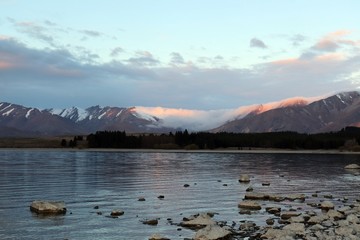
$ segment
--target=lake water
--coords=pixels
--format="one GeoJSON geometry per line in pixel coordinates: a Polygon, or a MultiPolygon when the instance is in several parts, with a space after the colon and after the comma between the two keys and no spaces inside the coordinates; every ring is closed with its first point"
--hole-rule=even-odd
{"type": "MultiPolygon", "coordinates": [[[[168,218],[177,223],[181,222],[182,218],[200,212],[216,212],[214,219],[218,221],[235,221],[237,225],[242,220],[251,220],[261,225],[268,216],[262,210],[251,215],[240,215],[237,205],[242,199],[250,185],[258,192],[286,194],[291,193],[303,193],[310,197],[316,191],[322,191],[318,195],[333,194],[334,200],[346,196],[350,200],[360,197],[360,176],[344,170],[344,166],[351,163],[360,164],[360,155],[283,154],[216,153],[134,152],[102,152],[39,150],[0,150],[0,239],[146,239],[156,233],[175,239],[192,238],[195,232],[169,223],[168,218]],[[42,217],[30,212],[29,205],[36,199],[57,200],[65,201],[68,210],[67,215],[42,217]],[[114,209],[121,209],[125,211],[124,215],[116,219],[106,217],[114,209]],[[238,180],[240,174],[250,174],[251,184],[240,184],[238,180]],[[160,223],[156,226],[143,225],[140,220],[158,218],[160,223]],[[262,182],[270,182],[271,186],[262,186],[262,182]],[[145,197],[146,201],[138,201],[138,197],[145,197]],[[158,199],[159,194],[166,197],[162,200],[158,199]],[[103,215],[98,215],[96,211],[101,211],[103,215]],[[186,189],[183,184],[190,184],[186,189]]],[[[297,203],[285,203],[283,207],[294,207],[297,203]]]]}

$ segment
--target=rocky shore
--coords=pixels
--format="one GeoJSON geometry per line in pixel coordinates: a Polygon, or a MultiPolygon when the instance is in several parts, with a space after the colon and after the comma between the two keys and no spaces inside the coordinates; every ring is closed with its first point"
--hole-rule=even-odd
{"type": "MultiPolygon", "coordinates": [[[[244,184],[246,187],[243,197],[237,204],[239,216],[237,221],[216,221],[216,215],[221,215],[221,212],[217,213],[197,213],[191,216],[182,217],[182,221],[178,222],[174,222],[171,218],[167,218],[167,223],[174,226],[178,231],[185,229],[190,229],[194,232],[192,238],[184,238],[184,240],[236,240],[245,239],[249,240],[256,239],[297,239],[314,240],[318,239],[331,240],[345,240],[360,239],[360,197],[349,199],[345,196],[333,196],[329,194],[322,194],[321,188],[315,189],[311,195],[302,193],[282,194],[275,194],[257,191],[256,187],[252,187],[253,182],[259,185],[259,180],[251,178],[251,176],[245,174],[239,176],[239,184],[244,184]],[[261,213],[264,218],[263,222],[255,222],[247,220],[249,215],[261,213]]],[[[65,214],[66,210],[65,204],[61,202],[34,201],[30,206],[30,210],[37,213],[53,213],[65,214]]],[[[164,236],[158,232],[156,227],[161,219],[154,218],[139,220],[143,224],[154,226],[154,234],[148,237],[149,240],[166,240],[173,239],[173,236],[164,236]]],[[[107,217],[116,218],[120,218],[127,213],[118,208],[107,214],[103,213],[107,217]]],[[[354,174],[360,174],[360,165],[352,164],[344,168],[354,170],[354,174]]],[[[147,198],[143,197],[134,200],[146,203],[147,198]]],[[[103,215],[98,206],[95,207],[97,215],[103,215]]],[[[158,197],[160,201],[167,197],[162,195],[158,197]]],[[[267,182],[261,186],[268,186],[273,183],[267,182]]],[[[190,187],[185,183],[184,188],[190,187]]]]}

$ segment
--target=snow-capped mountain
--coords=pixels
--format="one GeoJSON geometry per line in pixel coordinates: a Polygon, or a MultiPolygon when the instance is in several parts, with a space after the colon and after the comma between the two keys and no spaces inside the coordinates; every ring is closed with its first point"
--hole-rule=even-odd
{"type": "Polygon", "coordinates": [[[263,132],[288,131],[294,131],[302,133],[312,133],[333,131],[337,131],[346,126],[360,126],[360,96],[359,92],[345,92],[307,104],[293,105],[277,108],[262,112],[254,112],[243,118],[231,121],[213,130],[215,132],[263,132]]]}
{"type": "Polygon", "coordinates": [[[0,104],[0,136],[44,136],[86,134],[106,130],[113,131],[117,130],[135,133],[166,133],[173,131],[187,129],[191,131],[205,131],[210,129],[214,132],[259,132],[282,131],[293,131],[309,133],[331,131],[336,131],[346,126],[360,126],[360,94],[356,92],[345,92],[325,98],[301,98],[297,97],[276,102],[240,107],[236,109],[230,109],[203,111],[199,110],[175,109],[156,107],[132,107],[128,108],[95,106],[84,109],[76,107],[65,109],[48,109],[42,110],[4,102],[0,104]]]}

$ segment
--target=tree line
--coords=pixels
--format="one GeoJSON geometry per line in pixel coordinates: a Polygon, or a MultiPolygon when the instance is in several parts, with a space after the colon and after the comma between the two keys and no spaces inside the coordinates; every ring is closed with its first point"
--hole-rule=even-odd
{"type": "Polygon", "coordinates": [[[264,148],[299,149],[326,149],[353,148],[357,147],[360,140],[360,128],[354,127],[346,127],[340,131],[334,132],[311,134],[300,133],[287,131],[287,132],[251,133],[234,133],[222,132],[218,133],[200,132],[177,131],[174,133],[162,134],[158,135],[154,134],[140,134],[138,135],[128,134],[124,131],[99,131],[94,134],[88,135],[86,139],[90,148],[123,148],[138,149],[142,148],[155,149],[208,149],[231,148],[241,149],[264,148]]]}

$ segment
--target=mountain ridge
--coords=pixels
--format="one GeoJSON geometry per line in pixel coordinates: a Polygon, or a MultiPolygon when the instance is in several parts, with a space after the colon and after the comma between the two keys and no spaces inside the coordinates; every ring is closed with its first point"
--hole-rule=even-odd
{"type": "Polygon", "coordinates": [[[191,131],[232,132],[260,132],[283,131],[295,131],[309,133],[338,130],[349,125],[360,126],[360,92],[353,91],[336,94],[326,98],[310,98],[296,97],[275,102],[240,107],[236,109],[202,111],[196,110],[137,107],[102,107],[98,105],[89,107],[85,109],[74,107],[62,109],[40,109],[4,102],[0,102],[0,137],[39,136],[43,136],[89,134],[98,131],[124,131],[132,133],[167,133],[187,128],[191,131]]]}

